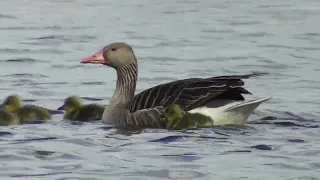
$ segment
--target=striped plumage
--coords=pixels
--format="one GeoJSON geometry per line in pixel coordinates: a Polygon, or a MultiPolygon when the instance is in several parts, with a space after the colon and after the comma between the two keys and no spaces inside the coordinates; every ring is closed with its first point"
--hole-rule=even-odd
{"type": "Polygon", "coordinates": [[[133,100],[128,106],[131,112],[142,109],[155,107],[156,106],[166,106],[172,104],[178,104],[185,112],[198,107],[204,105],[209,102],[212,103],[211,107],[220,105],[224,102],[228,102],[228,100],[244,100],[243,94],[252,94],[242,87],[245,83],[241,79],[248,79],[248,78],[265,74],[266,73],[254,73],[252,74],[243,75],[225,76],[221,76],[206,78],[193,78],[174,81],[159,85],[148,89],[143,91],[136,95],[133,100]],[[217,102],[213,104],[212,101],[217,102]]]}
{"type": "Polygon", "coordinates": [[[154,128],[165,127],[166,121],[163,115],[163,107],[161,106],[156,107],[152,106],[149,108],[145,108],[137,110],[133,112],[129,111],[127,105],[133,102],[131,97],[134,97],[135,87],[136,89],[137,71],[137,65],[133,63],[134,64],[128,64],[123,66],[117,70],[117,80],[115,93],[112,97],[111,101],[104,112],[102,120],[108,119],[108,124],[114,124],[118,126],[144,127],[154,128]]]}
{"type": "Polygon", "coordinates": [[[207,78],[195,78],[179,80],[159,85],[141,92],[135,96],[134,95],[138,73],[138,67],[136,58],[131,47],[125,43],[112,43],[93,55],[81,61],[81,63],[90,63],[107,65],[114,68],[117,72],[117,83],[115,91],[110,103],[105,110],[102,118],[104,123],[112,124],[118,126],[139,126],[157,128],[165,128],[166,121],[163,115],[164,107],[171,104],[177,104],[185,111],[187,111],[204,106],[213,107],[218,107],[231,102],[244,100],[243,94],[252,94],[242,87],[245,83],[241,80],[255,76],[262,75],[261,73],[256,73],[245,75],[223,76],[207,78]]]}

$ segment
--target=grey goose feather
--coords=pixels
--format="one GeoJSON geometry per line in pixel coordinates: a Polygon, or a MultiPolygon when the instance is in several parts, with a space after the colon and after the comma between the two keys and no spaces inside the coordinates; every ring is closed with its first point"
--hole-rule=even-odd
{"type": "Polygon", "coordinates": [[[244,100],[243,94],[251,94],[250,92],[242,87],[245,83],[241,79],[247,79],[251,77],[258,76],[266,74],[267,73],[254,73],[250,74],[244,75],[220,76],[207,78],[193,78],[174,81],[163,84],[161,84],[143,91],[137,94],[132,101],[132,102],[127,105],[131,112],[134,112],[138,110],[160,106],[164,107],[174,103],[179,104],[183,111],[187,111],[191,110],[200,106],[207,105],[211,107],[216,107],[224,104],[211,102],[227,102],[231,101],[244,100]],[[210,102],[210,104],[206,103],[210,102]]]}

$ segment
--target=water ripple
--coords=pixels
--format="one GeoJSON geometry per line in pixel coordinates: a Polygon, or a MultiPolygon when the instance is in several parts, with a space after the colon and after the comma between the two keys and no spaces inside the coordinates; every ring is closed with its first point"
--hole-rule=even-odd
{"type": "Polygon", "coordinates": [[[27,73],[17,73],[15,74],[1,75],[3,77],[8,77],[21,78],[25,77],[32,78],[44,78],[49,77],[43,74],[39,74],[27,73]]]}
{"type": "Polygon", "coordinates": [[[10,15],[0,14],[0,19],[16,19],[17,17],[10,15]]]}
{"type": "Polygon", "coordinates": [[[37,59],[29,58],[15,58],[13,59],[8,59],[0,62],[7,63],[45,63],[49,61],[46,61],[37,59]]]}
{"type": "Polygon", "coordinates": [[[0,30],[76,30],[81,29],[79,30],[85,29],[89,29],[93,27],[90,26],[76,26],[70,27],[54,26],[50,26],[40,27],[28,26],[30,27],[26,26],[12,26],[8,27],[0,27],[0,30]]]}
{"type": "Polygon", "coordinates": [[[320,18],[319,2],[315,0],[297,1],[209,1],[183,0],[149,2],[145,1],[111,1],[93,0],[89,2],[77,0],[59,0],[57,1],[13,1],[1,3],[0,52],[1,57],[0,76],[2,100],[9,94],[20,94],[24,102],[54,109],[61,105],[67,96],[76,95],[82,98],[85,103],[94,103],[108,104],[115,89],[117,76],[114,70],[105,66],[80,64],[81,59],[90,55],[110,42],[119,41],[127,42],[132,46],[139,63],[139,74],[136,93],[158,84],[184,78],[205,77],[256,72],[269,72],[267,76],[245,80],[245,86],[253,95],[244,96],[246,99],[271,96],[272,101],[261,104],[249,119],[246,127],[219,127],[173,131],[150,129],[128,131],[104,124],[100,121],[92,122],[85,122],[62,120],[64,111],[53,111],[53,120],[46,122],[22,122],[23,125],[0,127],[1,161],[0,176],[4,179],[55,179],[59,180],[74,179],[277,179],[295,180],[319,179],[319,145],[320,113],[319,109],[320,35],[315,22],[320,18]]]}

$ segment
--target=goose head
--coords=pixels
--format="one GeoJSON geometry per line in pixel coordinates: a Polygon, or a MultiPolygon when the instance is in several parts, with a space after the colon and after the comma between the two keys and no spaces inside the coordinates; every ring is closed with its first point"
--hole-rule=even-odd
{"type": "Polygon", "coordinates": [[[82,60],[81,63],[101,64],[106,65],[112,67],[115,69],[119,69],[122,67],[133,63],[136,64],[136,59],[132,49],[131,46],[125,43],[121,42],[115,42],[117,43],[113,43],[106,46],[101,50],[94,54],[82,60]]]}
{"type": "Polygon", "coordinates": [[[17,110],[23,106],[23,104],[21,98],[17,95],[12,95],[8,96],[0,106],[0,107],[4,108],[10,112],[13,112],[17,110]]]}
{"type": "Polygon", "coordinates": [[[165,107],[164,115],[167,121],[167,128],[169,129],[173,129],[175,124],[181,119],[183,115],[183,111],[179,105],[177,104],[171,104],[165,107]]]}
{"type": "Polygon", "coordinates": [[[82,104],[80,98],[77,96],[71,96],[67,98],[66,98],[63,105],[56,110],[64,110],[68,112],[78,109],[82,106],[82,104]]]}

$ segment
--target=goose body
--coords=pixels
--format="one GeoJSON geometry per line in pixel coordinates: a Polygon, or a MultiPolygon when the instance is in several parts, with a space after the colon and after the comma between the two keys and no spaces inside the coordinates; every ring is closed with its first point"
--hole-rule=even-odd
{"type": "MultiPolygon", "coordinates": [[[[255,73],[243,75],[222,76],[206,78],[192,78],[173,81],[150,88],[136,95],[134,95],[138,73],[138,66],[137,61],[131,46],[125,43],[113,43],[108,45],[98,52],[93,55],[82,60],[81,63],[103,64],[115,69],[117,73],[117,81],[116,88],[110,103],[104,111],[102,119],[104,123],[120,126],[142,126],[148,128],[166,128],[167,121],[164,116],[164,107],[173,104],[178,104],[183,111],[201,111],[205,112],[209,109],[202,108],[218,108],[237,101],[241,102],[245,100],[242,94],[252,94],[242,87],[244,84],[243,79],[247,79],[251,77],[262,75],[266,73],[255,73]]],[[[248,117],[251,112],[242,116],[248,117]]],[[[246,112],[240,112],[243,114],[246,112]]]]}
{"type": "Polygon", "coordinates": [[[51,120],[51,115],[49,109],[44,108],[39,106],[33,105],[23,105],[22,101],[20,97],[16,95],[9,95],[0,106],[1,107],[5,109],[10,113],[15,114],[13,115],[17,116],[20,121],[42,121],[51,120]]]}
{"type": "Polygon", "coordinates": [[[90,121],[101,120],[102,118],[103,113],[105,109],[105,107],[101,105],[95,104],[89,104],[83,105],[79,97],[75,96],[71,96],[67,98],[66,98],[63,105],[57,109],[60,110],[65,110],[65,113],[63,118],[67,120],[90,121]]]}

